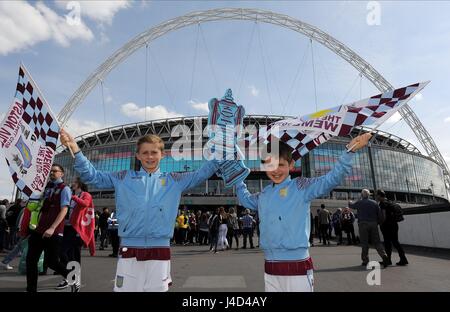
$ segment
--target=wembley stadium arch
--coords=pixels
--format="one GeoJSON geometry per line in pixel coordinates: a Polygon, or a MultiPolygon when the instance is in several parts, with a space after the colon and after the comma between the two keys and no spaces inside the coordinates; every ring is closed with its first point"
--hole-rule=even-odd
{"type": "MultiPolygon", "coordinates": [[[[116,51],[95,70],[88,77],[69,99],[58,115],[58,119],[65,124],[76,109],[97,84],[102,81],[118,65],[137,50],[147,45],[152,41],[170,32],[189,26],[208,22],[224,20],[239,20],[266,23],[290,29],[304,35],[327,48],[349,63],[374,85],[381,92],[394,89],[393,85],[389,82],[371,65],[343,43],[316,27],[289,16],[265,10],[240,8],[221,8],[209,10],[193,12],[161,23],[139,34],[116,51]]],[[[433,139],[409,105],[405,105],[400,111],[401,116],[410,127],[429,156],[440,165],[443,171],[446,188],[450,189],[450,175],[448,167],[433,139]]]]}

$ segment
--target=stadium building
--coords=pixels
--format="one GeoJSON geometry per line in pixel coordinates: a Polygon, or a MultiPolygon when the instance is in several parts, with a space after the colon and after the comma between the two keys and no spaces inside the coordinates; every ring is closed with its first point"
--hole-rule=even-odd
{"type": "MultiPolygon", "coordinates": [[[[422,154],[413,144],[392,134],[377,130],[370,146],[356,153],[351,174],[345,177],[341,184],[324,197],[313,202],[312,209],[316,208],[322,203],[327,203],[327,207],[343,207],[350,200],[359,198],[360,192],[363,188],[385,190],[389,198],[401,203],[406,207],[449,201],[445,186],[443,169],[431,158],[422,154]]],[[[164,140],[166,155],[161,162],[161,172],[186,172],[198,169],[202,164],[200,148],[194,149],[194,160],[175,160],[171,154],[171,149],[175,142],[180,142],[181,133],[176,126],[185,124],[192,133],[191,139],[199,138],[207,124],[207,117],[181,117],[123,125],[84,134],[76,139],[82,151],[99,171],[115,171],[138,168],[139,164],[134,155],[137,138],[147,134],[156,134],[164,140]]],[[[351,139],[350,137],[336,137],[316,148],[296,163],[292,176],[319,177],[331,170],[351,139]]],[[[222,180],[214,175],[209,180],[185,193],[180,204],[195,210],[208,210],[218,206],[239,205],[234,188],[225,188],[222,180]]],[[[250,192],[257,192],[270,183],[264,172],[260,171],[260,160],[245,160],[246,165],[252,170],[246,182],[250,192]]],[[[93,195],[96,208],[115,208],[114,190],[99,190],[92,187],[89,189],[93,195]]],[[[60,150],[54,161],[62,165],[66,170],[65,181],[70,182],[76,174],[73,169],[73,159],[67,150],[60,150]]],[[[263,116],[249,115],[244,118],[244,127],[251,125],[258,127],[266,126],[275,121],[287,118],[282,116],[263,116]]],[[[352,133],[353,137],[369,129],[359,128],[352,133]]],[[[206,143],[208,137],[202,137],[202,144],[206,143]]]]}

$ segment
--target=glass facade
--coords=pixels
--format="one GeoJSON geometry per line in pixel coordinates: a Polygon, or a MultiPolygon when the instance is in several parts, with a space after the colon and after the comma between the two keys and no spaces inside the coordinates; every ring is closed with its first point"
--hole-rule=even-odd
{"type": "MultiPolygon", "coordinates": [[[[323,175],[330,171],[341,156],[345,149],[345,144],[327,142],[313,150],[309,154],[309,165],[311,177],[318,177],[323,175]]],[[[351,173],[345,177],[343,184],[339,187],[344,188],[356,188],[358,189],[367,188],[373,189],[373,181],[370,166],[369,156],[367,147],[355,153],[351,173]]]]}
{"type": "MultiPolygon", "coordinates": [[[[448,199],[445,187],[442,169],[433,161],[428,158],[415,153],[372,144],[371,149],[365,148],[354,155],[353,166],[351,172],[335,190],[323,198],[330,198],[347,200],[359,197],[359,191],[363,188],[374,189],[374,180],[377,187],[396,195],[398,200],[405,201],[425,202],[433,197],[448,199]],[[371,166],[370,155],[372,155],[373,165],[373,172],[371,166]]],[[[134,143],[128,143],[83,149],[83,152],[96,168],[103,171],[116,171],[130,169],[134,169],[136,165],[134,143]]],[[[305,157],[301,161],[297,161],[295,167],[299,173],[302,168],[302,175],[308,177],[319,177],[330,171],[345,149],[345,142],[332,140],[313,150],[305,157]]],[[[175,160],[169,153],[162,159],[160,168],[162,172],[183,172],[196,170],[202,166],[202,160],[175,160]]],[[[208,181],[186,192],[187,195],[200,194],[231,196],[235,194],[234,188],[226,189],[221,179],[208,181]]],[[[244,161],[253,172],[246,181],[250,192],[257,192],[270,183],[264,173],[259,172],[260,160],[244,161]]],[[[61,164],[66,170],[65,181],[70,182],[74,178],[73,159],[67,151],[56,155],[55,162],[61,164]]]]}
{"type": "MultiPolygon", "coordinates": [[[[370,163],[369,151],[372,154],[373,166],[376,188],[391,192],[403,193],[403,196],[399,196],[400,199],[405,200],[411,199],[413,194],[428,194],[434,197],[439,197],[448,199],[447,196],[442,169],[435,163],[431,160],[419,155],[404,151],[393,150],[376,146],[370,148],[364,148],[354,155],[352,171],[336,189],[346,189],[346,190],[367,188],[374,189],[374,181],[370,163]]],[[[342,153],[345,149],[345,144],[328,142],[309,152],[309,161],[310,173],[312,177],[318,177],[323,175],[331,170],[342,153]]],[[[334,192],[333,197],[337,199],[344,196],[338,192],[334,192]]],[[[351,192],[347,195],[351,198],[355,198],[355,193],[351,192]]]]}

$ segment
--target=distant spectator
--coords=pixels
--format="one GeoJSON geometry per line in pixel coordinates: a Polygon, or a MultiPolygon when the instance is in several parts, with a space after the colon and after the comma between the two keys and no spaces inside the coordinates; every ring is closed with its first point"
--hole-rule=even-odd
{"type": "Polygon", "coordinates": [[[342,208],[339,208],[333,213],[332,218],[332,222],[335,234],[338,242],[336,243],[339,245],[343,244],[342,243],[342,227],[341,222],[342,208]]]}
{"type": "Polygon", "coordinates": [[[356,240],[354,230],[354,226],[353,224],[355,220],[355,217],[353,213],[350,209],[350,208],[347,207],[343,209],[343,211],[341,217],[342,230],[346,233],[347,237],[347,245],[356,244],[356,240]]]}
{"type": "Polygon", "coordinates": [[[253,226],[255,222],[253,218],[250,214],[249,215],[250,211],[249,209],[245,209],[245,214],[241,219],[243,223],[243,247],[241,248],[246,249],[247,247],[247,238],[249,239],[250,247],[250,248],[254,248],[253,241],[253,226]]]}
{"type": "Polygon", "coordinates": [[[324,204],[321,204],[321,209],[319,212],[319,218],[320,224],[321,234],[323,245],[329,245],[330,243],[330,238],[328,235],[328,229],[330,225],[331,218],[330,216],[330,212],[326,209],[324,204]]]}
{"type": "Polygon", "coordinates": [[[361,257],[363,266],[367,265],[369,261],[368,251],[369,253],[369,239],[376,249],[383,261],[382,263],[384,267],[389,266],[389,261],[384,248],[380,241],[378,226],[383,221],[381,211],[379,205],[373,200],[369,199],[370,193],[368,189],[363,189],[361,193],[361,199],[354,203],[349,202],[349,207],[357,210],[359,233],[362,249],[361,257]]]}
{"type": "Polygon", "coordinates": [[[398,252],[400,259],[400,261],[396,263],[396,265],[403,266],[409,264],[404,251],[398,239],[398,218],[403,219],[403,216],[397,216],[399,210],[401,213],[401,208],[396,204],[388,200],[384,191],[379,189],[377,192],[377,199],[379,202],[380,207],[383,214],[384,220],[380,227],[383,234],[385,248],[388,259],[388,263],[392,264],[391,258],[392,250],[392,244],[398,252]]]}

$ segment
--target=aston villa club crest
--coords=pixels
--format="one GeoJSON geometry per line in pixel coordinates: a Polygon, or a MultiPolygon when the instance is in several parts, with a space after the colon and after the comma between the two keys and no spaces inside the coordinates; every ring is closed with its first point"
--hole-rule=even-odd
{"type": "Polygon", "coordinates": [[[25,143],[22,138],[23,137],[20,137],[15,145],[20,154],[22,158],[23,167],[26,168],[30,168],[32,164],[32,155],[30,149],[25,143]]]}

